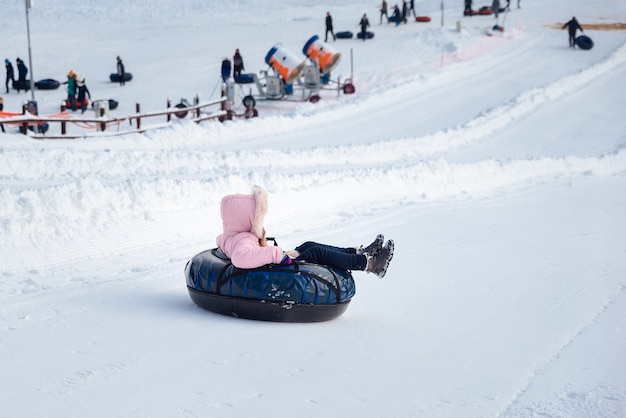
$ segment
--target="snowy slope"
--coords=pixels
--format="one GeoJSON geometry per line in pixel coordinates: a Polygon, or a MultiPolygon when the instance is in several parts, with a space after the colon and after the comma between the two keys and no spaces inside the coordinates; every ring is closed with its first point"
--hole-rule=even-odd
{"type": "MultiPolygon", "coordinates": [[[[368,12],[376,36],[372,41],[342,40],[332,44],[344,57],[334,76],[349,77],[352,49],[356,95],[348,96],[325,92],[319,104],[260,102],[258,119],[198,125],[179,120],[167,128],[117,137],[37,141],[10,131],[0,137],[0,415],[12,417],[123,416],[361,416],[622,417],[626,412],[626,327],[626,219],[626,123],[625,119],[626,31],[584,31],[596,41],[592,51],[569,50],[566,33],[547,27],[576,15],[582,24],[626,21],[626,4],[607,0],[591,3],[573,0],[564,6],[525,0],[507,16],[503,36],[486,37],[483,32],[495,23],[493,16],[461,17],[462,5],[446,3],[444,27],[440,27],[439,1],[416,2],[418,13],[433,16],[431,24],[379,25],[375,2],[251,1],[136,1],[122,8],[114,1],[38,1],[30,15],[35,79],[64,77],[70,67],[84,76],[94,97],[120,100],[119,117],[132,113],[138,101],[146,111],[163,109],[167,98],[215,96],[221,59],[240,47],[249,72],[265,70],[264,55],[278,41],[297,54],[312,34],[323,35],[323,15],[330,9],[337,30],[354,30],[363,12],[368,12]],[[266,226],[285,248],[309,239],[343,245],[367,244],[379,231],[396,241],[396,256],[384,281],[356,271],[357,293],[345,315],[322,324],[273,324],[222,317],[197,308],[188,297],[182,273],[187,259],[210,246],[221,229],[218,207],[223,194],[248,191],[254,183],[265,185],[271,196],[266,226]],[[123,87],[107,82],[119,53],[135,79],[123,87]],[[457,19],[466,27],[457,33],[457,19]]],[[[11,59],[27,57],[23,3],[4,0],[0,25],[4,38],[0,51],[11,59]]],[[[41,113],[56,113],[64,91],[36,92],[41,113]]],[[[31,95],[3,94],[6,111],[17,111],[31,95]]]]}

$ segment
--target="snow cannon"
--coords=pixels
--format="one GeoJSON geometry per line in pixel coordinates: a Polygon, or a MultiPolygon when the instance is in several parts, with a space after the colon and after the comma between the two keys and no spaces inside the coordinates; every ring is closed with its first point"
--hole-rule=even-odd
{"type": "Polygon", "coordinates": [[[306,43],[303,48],[303,52],[308,58],[317,63],[320,69],[321,73],[326,74],[330,73],[332,69],[334,69],[339,62],[341,57],[340,53],[335,51],[334,49],[327,44],[321,41],[317,35],[313,35],[306,43]]]}
{"type": "Polygon", "coordinates": [[[298,77],[304,68],[305,62],[300,60],[295,54],[293,54],[284,48],[280,43],[271,48],[265,58],[266,63],[272,67],[283,79],[288,84],[292,84],[294,80],[298,77]]]}

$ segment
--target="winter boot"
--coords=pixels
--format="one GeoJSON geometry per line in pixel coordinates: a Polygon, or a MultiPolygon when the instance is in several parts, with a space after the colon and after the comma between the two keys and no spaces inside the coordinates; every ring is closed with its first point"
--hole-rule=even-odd
{"type": "Polygon", "coordinates": [[[361,246],[355,250],[357,254],[367,254],[373,256],[375,255],[383,248],[384,238],[383,234],[378,234],[374,241],[366,247],[361,246]]]}
{"type": "Polygon", "coordinates": [[[391,260],[392,260],[394,253],[394,244],[393,240],[389,240],[385,246],[377,252],[377,254],[373,256],[368,256],[367,265],[365,271],[369,273],[373,273],[382,279],[385,275],[391,260]]]}

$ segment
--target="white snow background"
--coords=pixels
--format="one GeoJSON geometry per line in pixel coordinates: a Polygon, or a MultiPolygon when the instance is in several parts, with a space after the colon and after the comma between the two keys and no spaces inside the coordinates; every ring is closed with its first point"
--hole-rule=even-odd
{"type": "MultiPolygon", "coordinates": [[[[240,48],[248,73],[268,69],[263,57],[278,42],[296,55],[314,33],[323,37],[325,12],[333,13],[336,31],[354,31],[363,12],[369,15],[375,37],[371,41],[339,40],[330,43],[343,57],[332,78],[350,78],[350,52],[354,58],[354,96],[323,91],[320,103],[258,102],[259,118],[221,123],[177,120],[168,127],[139,134],[71,140],[35,140],[8,126],[0,144],[0,417],[625,417],[626,410],[626,31],[585,30],[596,44],[591,51],[568,48],[567,32],[548,27],[576,16],[582,24],[626,22],[626,2],[614,0],[523,1],[519,10],[514,0],[500,36],[484,36],[496,20],[493,16],[462,17],[463,1],[445,1],[443,27],[439,0],[416,1],[417,14],[432,16],[432,22],[379,26],[378,1],[244,0],[226,2],[193,0],[38,0],[29,14],[34,78],[64,80],[70,67],[85,77],[94,99],[116,98],[121,104],[111,115],[123,117],[134,112],[137,101],[144,111],[164,110],[167,99],[216,99],[221,60],[240,48]],[[268,323],[220,316],[196,307],[188,295],[182,270],[190,256],[213,246],[220,230],[219,201],[227,193],[248,193],[254,183],[266,187],[270,198],[266,229],[287,249],[309,239],[344,246],[367,244],[380,232],[396,241],[396,255],[384,280],[356,271],[357,293],[345,314],[334,321],[312,324],[268,323]],[[134,79],[123,87],[108,81],[119,53],[134,79]]],[[[23,0],[0,0],[0,58],[28,60],[25,9],[23,0]]],[[[40,114],[57,113],[65,91],[36,91],[40,114]]],[[[3,91],[5,111],[19,111],[30,94],[3,91]]],[[[60,134],[59,124],[52,124],[49,133],[60,134]]]]}

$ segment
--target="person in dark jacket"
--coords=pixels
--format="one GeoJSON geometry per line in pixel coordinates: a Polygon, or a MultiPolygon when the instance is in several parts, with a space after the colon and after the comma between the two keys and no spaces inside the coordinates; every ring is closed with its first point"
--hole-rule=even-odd
{"type": "Polygon", "coordinates": [[[389,24],[388,8],[387,3],[385,0],[383,0],[382,3],[380,10],[380,24],[382,24],[383,19],[383,15],[385,16],[389,24]]]}
{"type": "Polygon", "coordinates": [[[117,55],[116,62],[117,74],[119,78],[119,82],[121,86],[125,85],[125,67],[122,60],[119,55],[118,57],[117,55]]]}
{"type": "Polygon", "coordinates": [[[389,22],[394,22],[397,27],[401,22],[404,19],[402,19],[400,11],[397,5],[394,5],[393,10],[393,12],[390,18],[389,17],[389,22]]]}
{"type": "Polygon", "coordinates": [[[464,15],[467,16],[471,16],[473,15],[472,6],[472,0],[465,0],[465,4],[464,15]]]}
{"type": "Polygon", "coordinates": [[[16,61],[18,72],[18,77],[17,88],[18,94],[22,88],[25,92],[29,89],[28,88],[26,78],[28,71],[28,69],[20,58],[17,58],[16,61]]]}
{"type": "Polygon", "coordinates": [[[361,28],[361,34],[364,42],[367,38],[367,29],[370,25],[369,21],[366,15],[367,14],[364,14],[359,23],[359,24],[361,28]]]}
{"type": "Polygon", "coordinates": [[[242,71],[245,70],[244,63],[243,59],[238,48],[237,48],[233,57],[233,78],[238,79],[241,74],[242,71]]]}
{"type": "Polygon", "coordinates": [[[82,113],[84,113],[87,107],[87,102],[86,97],[91,98],[90,92],[87,87],[85,83],[85,79],[86,78],[82,77],[78,79],[77,84],[78,92],[77,96],[77,100],[80,105],[82,113]]]}
{"type": "Polygon", "coordinates": [[[221,67],[221,75],[223,82],[225,82],[229,79],[231,71],[231,61],[227,58],[223,58],[222,64],[221,67]]]}
{"type": "Polygon", "coordinates": [[[405,25],[407,23],[408,11],[408,6],[406,0],[403,0],[402,9],[402,20],[405,25]]]}
{"type": "Polygon", "coordinates": [[[571,48],[575,47],[576,41],[576,36],[577,30],[584,32],[583,28],[581,26],[577,20],[576,17],[572,17],[572,18],[569,22],[565,23],[562,29],[568,28],[569,38],[569,44],[571,48]]]}
{"type": "Polygon", "coordinates": [[[330,12],[327,12],[325,20],[325,42],[329,41],[328,40],[328,35],[329,31],[332,36],[333,36],[333,40],[336,41],[336,37],[333,30],[333,21],[330,12]]]}
{"type": "Polygon", "coordinates": [[[492,11],[494,14],[496,19],[498,18],[500,10],[500,1],[498,0],[493,0],[492,5],[492,11]]]}
{"type": "MultiPolygon", "coordinates": [[[[0,99],[0,112],[3,111],[3,100],[1,96],[0,99]]],[[[4,124],[0,123],[0,129],[3,131],[1,132],[6,132],[4,126],[4,124]]]]}
{"type": "Polygon", "coordinates": [[[6,93],[9,93],[9,82],[10,80],[12,85],[13,84],[15,80],[14,75],[14,69],[9,59],[5,59],[6,77],[5,85],[6,89],[6,93]]]}
{"type": "Polygon", "coordinates": [[[414,4],[414,0],[410,0],[409,5],[408,13],[407,14],[407,18],[411,13],[412,11],[413,17],[416,17],[415,6],[414,4]]]}

